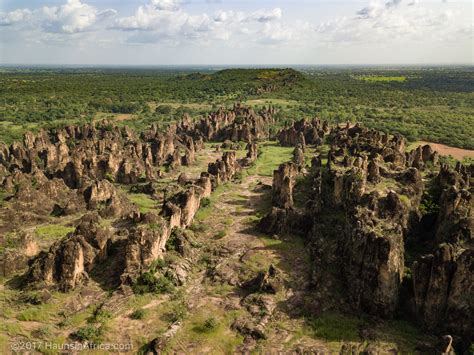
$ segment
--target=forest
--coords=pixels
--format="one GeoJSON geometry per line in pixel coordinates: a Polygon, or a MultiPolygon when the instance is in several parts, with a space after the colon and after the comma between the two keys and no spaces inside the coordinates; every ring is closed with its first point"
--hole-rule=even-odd
{"type": "Polygon", "coordinates": [[[294,69],[229,69],[219,70],[199,68],[15,68],[0,68],[0,140],[8,143],[21,137],[25,131],[108,118],[116,120],[118,124],[130,125],[140,130],[152,122],[166,124],[180,118],[185,111],[196,118],[213,108],[232,105],[236,100],[257,107],[271,104],[279,109],[277,126],[282,126],[300,118],[317,116],[333,123],[359,121],[370,127],[392,133],[401,133],[410,141],[424,140],[461,148],[474,149],[474,71],[472,67],[408,68],[388,68],[298,67],[294,69]]]}

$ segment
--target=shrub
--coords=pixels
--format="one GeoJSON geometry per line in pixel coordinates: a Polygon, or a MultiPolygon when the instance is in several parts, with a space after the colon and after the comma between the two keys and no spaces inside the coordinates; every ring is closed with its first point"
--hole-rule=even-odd
{"type": "Polygon", "coordinates": [[[103,326],[99,327],[98,328],[92,325],[87,325],[87,326],[80,328],[75,332],[71,335],[75,338],[81,341],[87,341],[93,343],[100,343],[102,339],[104,331],[105,330],[101,327],[103,326]]]}
{"type": "Polygon", "coordinates": [[[218,232],[214,235],[215,240],[216,239],[220,239],[226,236],[226,231],[224,230],[222,230],[218,232]]]}
{"type": "Polygon", "coordinates": [[[135,309],[130,316],[130,318],[137,320],[140,320],[145,318],[147,313],[145,309],[135,309]]]}
{"type": "Polygon", "coordinates": [[[155,112],[159,114],[170,114],[172,111],[172,106],[168,105],[160,105],[156,107],[155,112]]]}
{"type": "Polygon", "coordinates": [[[217,328],[219,324],[217,320],[213,317],[209,317],[211,318],[206,319],[203,324],[201,328],[202,331],[206,333],[209,333],[213,331],[217,328]]]}
{"type": "Polygon", "coordinates": [[[43,326],[33,331],[32,333],[35,337],[40,338],[44,338],[48,337],[52,335],[52,332],[51,327],[47,326],[43,326]]]}
{"type": "Polygon", "coordinates": [[[187,315],[188,311],[185,304],[183,302],[179,302],[181,303],[174,304],[170,313],[170,320],[171,322],[175,322],[183,320],[187,315]]]}
{"type": "Polygon", "coordinates": [[[103,323],[112,318],[113,316],[111,312],[103,309],[97,309],[93,314],[88,320],[88,323],[103,323]]]}
{"type": "Polygon", "coordinates": [[[211,204],[211,199],[207,197],[205,197],[201,199],[200,206],[203,208],[209,207],[211,204]]]}
{"type": "Polygon", "coordinates": [[[134,292],[138,294],[153,293],[168,293],[174,291],[174,286],[172,282],[164,276],[157,277],[151,272],[146,272],[141,274],[132,288],[134,292]]]}

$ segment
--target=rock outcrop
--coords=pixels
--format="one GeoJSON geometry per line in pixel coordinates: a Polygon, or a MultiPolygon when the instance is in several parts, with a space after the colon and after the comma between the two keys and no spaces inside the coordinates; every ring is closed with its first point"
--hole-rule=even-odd
{"type": "Polygon", "coordinates": [[[60,291],[69,291],[85,281],[89,278],[89,273],[94,267],[98,261],[106,258],[111,239],[111,235],[109,231],[100,227],[99,218],[96,214],[90,214],[84,216],[75,230],[63,239],[53,244],[47,252],[42,252],[33,260],[27,273],[27,282],[38,287],[55,285],[60,291]]]}
{"type": "Polygon", "coordinates": [[[243,141],[248,142],[268,138],[270,125],[274,122],[274,117],[275,109],[271,107],[262,110],[257,113],[252,108],[244,106],[240,104],[235,104],[233,108],[229,110],[221,109],[196,122],[192,122],[189,116],[184,116],[177,126],[175,131],[178,133],[190,135],[197,139],[203,139],[207,141],[223,141],[227,140],[234,141],[243,141]]]}
{"type": "Polygon", "coordinates": [[[278,140],[282,146],[295,146],[300,145],[303,150],[307,144],[316,145],[316,146],[322,144],[324,135],[329,132],[329,124],[325,121],[321,122],[317,117],[309,122],[303,119],[282,130],[278,134],[278,140]]]}

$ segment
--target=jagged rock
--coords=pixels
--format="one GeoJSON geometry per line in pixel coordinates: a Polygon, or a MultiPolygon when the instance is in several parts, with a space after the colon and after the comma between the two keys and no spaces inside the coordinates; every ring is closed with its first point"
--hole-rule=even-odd
{"type": "Polygon", "coordinates": [[[222,159],[216,161],[216,162],[208,164],[208,173],[215,176],[218,184],[222,182],[226,182],[231,180],[235,176],[236,172],[240,170],[240,166],[236,159],[236,155],[235,151],[232,151],[223,153],[222,159]]]}
{"type": "Polygon", "coordinates": [[[301,147],[300,146],[296,146],[293,152],[293,158],[292,160],[295,165],[300,169],[302,169],[305,165],[305,158],[304,153],[301,147]]]}
{"type": "MultiPolygon", "coordinates": [[[[356,222],[352,224],[348,224],[345,233],[347,237],[343,240],[343,258],[342,263],[344,272],[343,274],[348,286],[348,291],[354,304],[369,313],[386,317],[392,315],[397,305],[399,290],[404,271],[404,255],[403,234],[400,228],[386,229],[380,234],[366,227],[363,223],[356,222]]],[[[356,217],[363,220],[363,216],[356,217]]]]}
{"type": "Polygon", "coordinates": [[[291,209],[284,209],[276,207],[273,207],[270,213],[263,217],[260,221],[257,227],[259,230],[269,235],[284,235],[292,233],[303,235],[311,228],[311,221],[309,220],[303,215],[291,209]]]}
{"type": "Polygon", "coordinates": [[[133,184],[144,177],[149,181],[153,179],[155,175],[154,167],[170,161],[174,168],[181,164],[181,157],[178,157],[180,147],[187,151],[183,161],[190,165],[194,160],[195,151],[202,145],[195,143],[191,137],[184,134],[169,133],[165,135],[158,133],[156,129],[151,129],[142,133],[140,138],[127,127],[122,128],[112,127],[106,124],[99,124],[95,126],[88,125],[80,126],[72,126],[47,132],[42,131],[36,135],[29,133],[25,136],[23,144],[15,142],[7,150],[4,146],[0,153],[0,164],[10,172],[19,171],[29,173],[36,169],[42,170],[48,178],[55,177],[62,179],[71,189],[81,188],[86,180],[95,179],[101,180],[106,178],[112,181],[127,184],[133,184]]]}
{"type": "Polygon", "coordinates": [[[434,152],[430,145],[425,145],[423,146],[419,146],[408,153],[406,153],[406,163],[408,167],[414,167],[418,169],[422,169],[429,163],[434,166],[434,165],[438,164],[439,156],[437,152],[434,152]]]}
{"type": "Polygon", "coordinates": [[[309,122],[303,119],[299,121],[294,123],[291,127],[286,128],[282,130],[278,133],[278,140],[282,146],[295,146],[300,145],[304,152],[306,144],[311,144],[318,145],[322,143],[322,138],[327,131],[327,121],[322,122],[316,118],[309,122]]]}
{"type": "Polygon", "coordinates": [[[118,192],[114,185],[106,180],[101,181],[96,181],[84,189],[83,193],[85,201],[89,210],[98,210],[102,217],[117,217],[138,209],[132,205],[127,198],[118,192]]]}
{"type": "Polygon", "coordinates": [[[472,341],[474,325],[471,315],[474,309],[473,300],[474,296],[474,252],[470,248],[460,252],[453,244],[443,244],[432,254],[422,256],[413,265],[413,285],[417,315],[428,329],[439,329],[454,332],[463,338],[463,343],[468,346],[472,341]]]}
{"type": "Polygon", "coordinates": [[[258,147],[256,143],[254,142],[250,142],[252,143],[248,143],[246,149],[247,149],[247,153],[246,157],[252,161],[256,160],[258,157],[258,147]]]}
{"type": "Polygon", "coordinates": [[[8,277],[19,271],[24,270],[28,266],[28,262],[30,258],[36,255],[39,251],[38,245],[31,234],[23,232],[13,243],[15,247],[10,247],[5,250],[0,256],[0,262],[1,276],[8,277]]]}
{"type": "Polygon", "coordinates": [[[283,281],[280,276],[278,270],[271,264],[267,272],[260,271],[256,277],[244,283],[242,287],[247,290],[251,293],[257,292],[261,292],[275,294],[283,288],[283,281]]]}
{"type": "Polygon", "coordinates": [[[155,215],[147,217],[154,217],[145,224],[139,225],[133,228],[125,246],[125,266],[124,271],[121,276],[121,282],[125,284],[132,284],[137,276],[142,272],[146,271],[153,261],[162,256],[165,250],[165,246],[171,232],[170,227],[166,220],[155,215]]]}
{"type": "Polygon", "coordinates": [[[368,173],[367,180],[371,182],[372,183],[376,184],[381,180],[379,168],[377,164],[377,163],[372,160],[371,160],[368,165],[368,173]]]}
{"type": "Polygon", "coordinates": [[[220,109],[197,122],[190,122],[189,117],[185,117],[177,124],[177,133],[190,135],[197,139],[200,137],[206,140],[221,141],[229,140],[234,142],[239,141],[250,141],[262,139],[269,137],[269,125],[274,122],[273,115],[276,111],[272,108],[264,109],[257,113],[252,108],[244,106],[240,104],[235,104],[231,110],[220,109]]]}
{"type": "Polygon", "coordinates": [[[68,291],[89,278],[88,274],[94,267],[99,260],[103,260],[107,255],[108,248],[111,236],[107,230],[100,228],[99,219],[97,215],[91,214],[84,216],[74,232],[69,234],[66,238],[54,243],[47,252],[42,252],[32,260],[30,267],[27,273],[27,279],[30,285],[37,285],[38,287],[55,285],[62,291],[68,291]]]}
{"type": "Polygon", "coordinates": [[[292,163],[284,163],[279,166],[278,170],[275,170],[273,174],[272,197],[274,206],[286,209],[293,207],[293,188],[296,181],[296,177],[298,173],[298,169],[296,165],[292,163]]]}
{"type": "Polygon", "coordinates": [[[437,243],[447,242],[452,243],[456,243],[460,241],[469,241],[473,239],[472,232],[474,224],[474,220],[472,216],[472,210],[473,202],[472,195],[469,191],[456,189],[455,185],[443,191],[440,201],[440,210],[438,214],[435,239],[437,243]]]}

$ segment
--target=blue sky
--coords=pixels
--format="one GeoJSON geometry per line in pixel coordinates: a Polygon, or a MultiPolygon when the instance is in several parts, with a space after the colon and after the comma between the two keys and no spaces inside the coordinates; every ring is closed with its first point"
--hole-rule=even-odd
{"type": "Polygon", "coordinates": [[[295,0],[291,1],[209,0],[138,0],[128,1],[106,0],[0,0],[0,64],[122,64],[135,65],[184,64],[434,64],[473,63],[472,1],[468,0],[458,1],[430,0],[361,0],[343,1],[295,0]]]}

